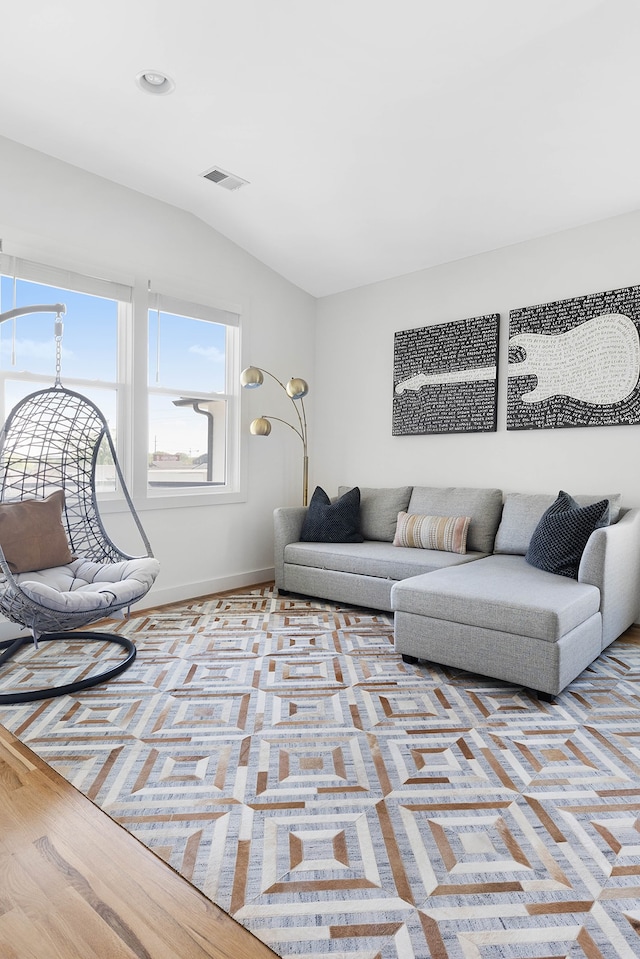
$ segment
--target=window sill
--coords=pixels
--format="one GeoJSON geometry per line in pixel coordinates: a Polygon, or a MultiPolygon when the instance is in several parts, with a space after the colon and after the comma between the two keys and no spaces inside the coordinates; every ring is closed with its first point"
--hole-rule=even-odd
{"type": "MultiPolygon", "coordinates": [[[[246,502],[246,494],[239,491],[185,493],[181,490],[174,494],[166,493],[161,493],[140,499],[134,498],[135,510],[140,513],[156,510],[226,505],[246,502]]],[[[114,498],[112,499],[100,499],[99,504],[100,511],[105,514],[114,514],[126,511],[128,507],[123,498],[114,498]]]]}

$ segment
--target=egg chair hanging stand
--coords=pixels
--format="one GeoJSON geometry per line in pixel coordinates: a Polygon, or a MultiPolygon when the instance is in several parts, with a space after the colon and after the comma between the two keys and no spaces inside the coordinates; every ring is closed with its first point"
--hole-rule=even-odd
{"type": "MultiPolygon", "coordinates": [[[[71,553],[71,560],[57,567],[15,573],[0,544],[0,614],[31,632],[0,643],[0,671],[29,643],[37,651],[43,642],[116,644],[126,654],[97,672],[92,672],[93,661],[70,681],[57,685],[19,688],[0,693],[0,704],[24,703],[74,693],[106,682],[126,670],[136,658],[136,647],[130,639],[116,633],[82,628],[105,618],[121,615],[149,591],[160,571],[124,481],[106,419],[97,406],[85,396],[62,386],[60,379],[63,304],[19,308],[0,314],[0,323],[19,315],[38,312],[55,312],[56,370],[55,386],[26,395],[11,411],[0,433],[0,507],[34,500],[43,501],[55,491],[64,491],[61,519],[71,553]],[[119,486],[145,550],[144,556],[132,556],[116,546],[105,529],[98,506],[96,490],[97,458],[104,443],[108,447],[119,486]]],[[[36,670],[31,660],[12,662],[23,682],[36,670]]]]}
{"type": "Polygon", "coordinates": [[[129,638],[106,632],[85,630],[79,631],[65,630],[66,631],[44,633],[36,639],[30,636],[18,637],[17,639],[0,642],[0,648],[5,650],[0,656],[0,668],[24,646],[32,644],[37,648],[40,642],[52,640],[73,641],[90,640],[120,644],[126,652],[126,656],[111,667],[90,676],[65,684],[4,694],[0,694],[0,704],[18,704],[52,698],[77,692],[107,682],[126,670],[136,658],[136,647],[129,638]]]}

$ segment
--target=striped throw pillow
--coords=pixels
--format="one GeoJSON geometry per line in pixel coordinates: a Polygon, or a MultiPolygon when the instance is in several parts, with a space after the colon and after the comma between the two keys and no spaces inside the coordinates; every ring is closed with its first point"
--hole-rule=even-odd
{"type": "Polygon", "coordinates": [[[393,545],[398,546],[436,550],[466,554],[466,540],[471,517],[452,517],[411,514],[401,511],[398,515],[397,525],[393,545]]]}

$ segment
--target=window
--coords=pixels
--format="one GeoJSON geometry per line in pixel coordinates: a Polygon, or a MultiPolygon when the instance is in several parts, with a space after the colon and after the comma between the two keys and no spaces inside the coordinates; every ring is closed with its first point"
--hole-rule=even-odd
{"type": "MultiPolygon", "coordinates": [[[[106,415],[127,483],[142,506],[147,497],[157,504],[159,495],[168,494],[178,506],[181,494],[192,502],[196,492],[219,495],[237,491],[238,427],[237,401],[239,316],[233,313],[203,305],[192,304],[129,287],[43,266],[0,253],[0,312],[35,304],[65,303],[60,375],[63,385],[89,396],[106,415]],[[133,315],[133,302],[145,309],[143,330],[133,315]]],[[[18,400],[30,392],[53,385],[56,373],[55,313],[38,313],[17,317],[0,325],[0,424],[18,400]]],[[[115,469],[106,459],[98,466],[99,489],[117,500],[115,469]]]]}
{"type": "Polygon", "coordinates": [[[157,296],[148,318],[149,371],[149,405],[148,409],[149,441],[148,484],[150,489],[213,486],[224,486],[228,480],[229,465],[228,440],[232,397],[228,389],[229,373],[238,375],[232,358],[236,355],[236,326],[228,321],[234,316],[217,310],[211,310],[157,296]]]}
{"type": "MultiPolygon", "coordinates": [[[[63,316],[63,332],[61,356],[61,379],[64,385],[87,395],[104,413],[115,441],[118,434],[118,401],[121,379],[118,348],[119,330],[130,310],[131,292],[129,288],[42,267],[29,262],[0,255],[0,312],[24,306],[63,303],[68,310],[63,316]]],[[[17,317],[0,325],[0,422],[4,421],[15,404],[27,394],[54,385],[56,371],[55,313],[35,313],[17,317]]],[[[113,493],[116,489],[115,471],[105,448],[105,454],[100,460],[97,473],[98,489],[113,493]]]]}

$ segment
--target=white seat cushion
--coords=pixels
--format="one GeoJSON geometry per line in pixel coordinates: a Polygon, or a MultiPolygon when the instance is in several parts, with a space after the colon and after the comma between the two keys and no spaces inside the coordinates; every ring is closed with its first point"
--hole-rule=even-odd
{"type": "Polygon", "coordinates": [[[48,609],[63,612],[89,612],[94,610],[108,615],[110,608],[121,608],[133,603],[147,593],[159,573],[159,562],[152,558],[143,558],[111,563],[96,563],[79,557],[70,564],[38,571],[19,574],[14,578],[22,591],[34,602],[48,609]]]}

